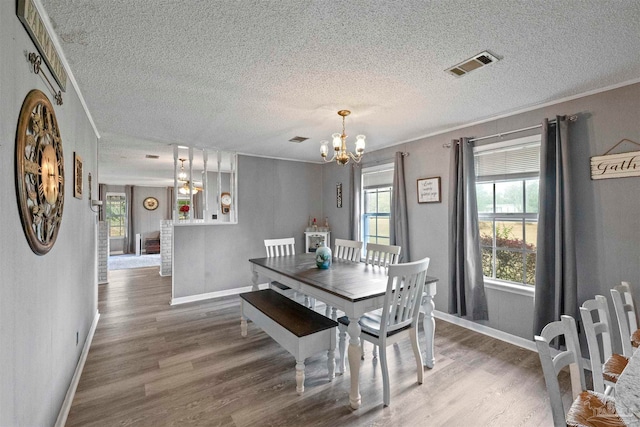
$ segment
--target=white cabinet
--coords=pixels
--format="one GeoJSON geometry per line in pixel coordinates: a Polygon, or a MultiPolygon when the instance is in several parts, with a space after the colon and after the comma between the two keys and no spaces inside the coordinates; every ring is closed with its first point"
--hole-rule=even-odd
{"type": "Polygon", "coordinates": [[[316,248],[322,243],[329,247],[330,245],[330,231],[305,231],[305,240],[306,252],[315,252],[316,248]]]}

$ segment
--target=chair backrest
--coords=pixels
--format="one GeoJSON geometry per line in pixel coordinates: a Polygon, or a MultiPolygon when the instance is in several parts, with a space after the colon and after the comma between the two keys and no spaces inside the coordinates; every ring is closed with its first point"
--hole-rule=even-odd
{"type": "Polygon", "coordinates": [[[557,375],[566,366],[570,366],[572,389],[574,398],[581,392],[586,390],[586,384],[581,355],[578,344],[578,335],[575,320],[570,316],[562,315],[560,321],[551,322],[544,327],[540,335],[535,336],[535,341],[541,363],[552,410],[552,414],[555,426],[566,425],[565,411],[557,375]],[[550,344],[554,339],[563,335],[567,349],[552,357],[550,344]]]}
{"type": "Polygon", "coordinates": [[[631,335],[638,327],[634,304],[629,283],[623,282],[617,286],[610,290],[617,319],[622,343],[623,355],[630,358],[633,354],[633,348],[630,339],[631,335]]]}
{"type": "Polygon", "coordinates": [[[336,258],[348,260],[353,261],[360,261],[363,242],[350,240],[340,239],[336,238],[334,244],[334,250],[333,254],[336,258]]]}
{"type": "Polygon", "coordinates": [[[593,390],[600,393],[605,393],[605,387],[603,373],[603,363],[612,356],[611,331],[611,320],[609,312],[607,298],[601,295],[596,295],[594,299],[585,301],[580,309],[580,312],[584,327],[584,332],[587,340],[593,377],[593,390]],[[594,322],[593,313],[597,311],[598,320],[594,322]],[[600,350],[600,346],[598,336],[601,336],[602,353],[600,350]]]}
{"type": "Polygon", "coordinates": [[[292,238],[272,239],[265,239],[264,242],[267,254],[267,257],[275,257],[295,254],[295,240],[292,236],[292,238]]]}
{"type": "Polygon", "coordinates": [[[399,255],[401,250],[400,246],[376,244],[374,243],[367,243],[366,248],[365,263],[385,267],[398,262],[399,255]]]}
{"type": "Polygon", "coordinates": [[[388,269],[388,279],[382,314],[380,336],[384,336],[394,331],[405,327],[410,324],[416,325],[418,318],[420,306],[422,299],[424,286],[430,259],[425,258],[421,260],[409,263],[390,265],[388,269]]]}

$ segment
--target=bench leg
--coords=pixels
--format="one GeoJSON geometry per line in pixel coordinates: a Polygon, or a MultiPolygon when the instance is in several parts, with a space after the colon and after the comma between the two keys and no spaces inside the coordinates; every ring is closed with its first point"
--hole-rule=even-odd
{"type": "Polygon", "coordinates": [[[339,351],[338,374],[344,374],[345,368],[345,354],[346,346],[345,348],[346,340],[346,328],[343,324],[339,324],[339,351]]]}
{"type": "Polygon", "coordinates": [[[247,320],[245,316],[244,315],[244,301],[245,300],[241,299],[241,336],[246,338],[247,334],[247,320]]]}
{"type": "Polygon", "coordinates": [[[328,357],[327,363],[329,380],[332,381],[335,377],[335,348],[330,348],[327,353],[327,359],[328,357]]]}
{"type": "Polygon", "coordinates": [[[297,360],[296,367],[296,385],[297,383],[296,390],[298,394],[298,395],[302,395],[304,391],[305,372],[305,368],[304,359],[300,360],[297,360]]]}
{"type": "Polygon", "coordinates": [[[247,321],[245,317],[242,317],[241,320],[241,335],[242,337],[246,337],[247,335],[247,321]]]}

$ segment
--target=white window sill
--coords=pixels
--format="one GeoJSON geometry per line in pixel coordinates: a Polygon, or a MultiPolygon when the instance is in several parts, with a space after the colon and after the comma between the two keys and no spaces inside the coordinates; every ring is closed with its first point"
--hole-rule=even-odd
{"type": "Polygon", "coordinates": [[[485,288],[504,292],[526,296],[533,298],[535,293],[534,287],[529,285],[521,285],[493,280],[485,277],[484,280],[485,288]]]}

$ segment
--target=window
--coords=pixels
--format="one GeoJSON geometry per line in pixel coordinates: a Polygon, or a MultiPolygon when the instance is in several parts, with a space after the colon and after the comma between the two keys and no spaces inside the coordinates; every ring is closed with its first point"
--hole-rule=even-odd
{"type": "Polygon", "coordinates": [[[540,135],[476,147],[475,152],[476,188],[483,273],[485,277],[502,281],[535,285],[535,272],[538,217],[538,197],[540,158],[540,135]]]}
{"type": "Polygon", "coordinates": [[[126,197],[124,193],[107,193],[106,210],[106,216],[109,226],[109,237],[125,237],[126,233],[126,218],[127,214],[126,205],[126,197]]]}
{"type": "Polygon", "coordinates": [[[380,166],[362,169],[362,196],[363,200],[362,231],[364,246],[366,249],[367,242],[390,245],[390,223],[391,191],[393,176],[393,164],[386,164],[380,166]]]}

